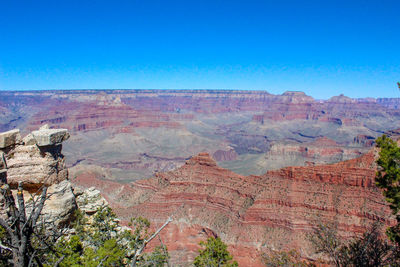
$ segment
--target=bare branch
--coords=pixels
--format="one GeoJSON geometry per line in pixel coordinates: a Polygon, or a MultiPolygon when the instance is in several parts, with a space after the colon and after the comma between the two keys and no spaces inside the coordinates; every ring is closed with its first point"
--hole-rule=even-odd
{"type": "Polygon", "coordinates": [[[172,221],[171,217],[169,217],[165,223],[153,234],[150,238],[144,241],[144,244],[147,244],[148,243],[158,235],[163,229],[164,228],[172,221]]]}
{"type": "Polygon", "coordinates": [[[30,258],[28,265],[28,267],[32,266],[33,262],[36,252],[37,251],[34,251],[30,258]]]}
{"type": "Polygon", "coordinates": [[[32,226],[35,227],[36,223],[37,220],[42,210],[46,199],[47,187],[43,187],[43,190],[40,199],[39,203],[32,211],[33,215],[32,216],[32,226]]]}
{"type": "Polygon", "coordinates": [[[108,259],[109,255],[108,255],[104,257],[97,266],[97,267],[101,267],[106,260],[108,259]]]}
{"type": "Polygon", "coordinates": [[[158,235],[159,240],[162,247],[163,252],[166,257],[166,259],[167,267],[170,267],[168,253],[163,243],[160,235],[158,235]]]}
{"type": "Polygon", "coordinates": [[[8,184],[5,184],[0,187],[0,191],[4,198],[6,203],[7,207],[8,208],[12,218],[17,218],[17,209],[16,207],[14,198],[11,192],[10,188],[8,184]]]}
{"type": "Polygon", "coordinates": [[[4,250],[7,250],[12,252],[12,249],[2,244],[1,240],[0,242],[0,248],[4,250]]]}
{"type": "MultiPolygon", "coordinates": [[[[25,204],[23,195],[23,191],[22,182],[20,182],[18,183],[17,200],[18,200],[19,220],[20,223],[25,223],[26,219],[25,204]]],[[[23,229],[20,230],[23,231],[23,229]]]]}
{"type": "Polygon", "coordinates": [[[172,220],[172,219],[170,216],[165,223],[148,239],[144,240],[144,241],[141,247],[136,251],[132,261],[131,267],[135,267],[136,265],[136,261],[137,259],[142,253],[147,244],[159,234],[172,220]]]}
{"type": "Polygon", "coordinates": [[[54,267],[58,267],[63,260],[64,260],[65,256],[64,254],[55,264],[54,267]]]}

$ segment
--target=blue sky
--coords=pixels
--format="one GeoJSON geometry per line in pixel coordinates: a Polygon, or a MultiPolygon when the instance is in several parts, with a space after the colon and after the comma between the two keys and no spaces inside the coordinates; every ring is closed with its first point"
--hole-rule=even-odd
{"type": "Polygon", "coordinates": [[[132,1],[12,1],[0,0],[0,90],[63,89],[95,88],[224,89],[266,90],[272,93],[279,94],[287,90],[300,90],[316,98],[328,98],[342,93],[352,97],[400,97],[396,84],[400,79],[400,0],[349,1],[311,0],[299,1],[279,0],[271,1],[217,1],[156,1],[150,0],[132,1]]]}

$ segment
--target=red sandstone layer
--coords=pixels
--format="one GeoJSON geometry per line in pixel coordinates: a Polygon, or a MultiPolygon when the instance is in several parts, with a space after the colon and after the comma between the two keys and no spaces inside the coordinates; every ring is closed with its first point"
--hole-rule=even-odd
{"type": "Polygon", "coordinates": [[[335,164],[307,167],[291,167],[269,172],[261,176],[242,176],[217,166],[214,160],[205,152],[188,160],[185,165],[174,171],[156,174],[153,178],[126,185],[98,180],[91,176],[78,176],[76,182],[100,187],[116,209],[117,213],[126,219],[132,216],[143,216],[148,218],[155,224],[160,224],[171,215],[175,221],[163,231],[162,237],[173,257],[173,262],[186,262],[192,260],[198,248],[197,241],[210,235],[218,235],[227,243],[234,256],[242,266],[261,266],[260,255],[268,249],[298,249],[303,256],[311,259],[316,257],[307,239],[317,222],[338,224],[339,235],[349,237],[362,232],[373,222],[379,221],[386,225],[393,223],[390,211],[380,191],[374,186],[375,166],[375,155],[373,150],[359,158],[335,164]]]}

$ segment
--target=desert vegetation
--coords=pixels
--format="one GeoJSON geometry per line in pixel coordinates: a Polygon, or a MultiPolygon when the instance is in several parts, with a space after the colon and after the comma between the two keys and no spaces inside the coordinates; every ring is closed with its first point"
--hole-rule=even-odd
{"type": "Polygon", "coordinates": [[[238,266],[238,262],[234,261],[232,257],[227,249],[227,245],[219,238],[209,237],[206,242],[200,242],[200,244],[203,248],[199,250],[199,255],[195,259],[193,264],[197,267],[234,267],[238,266]]]}
{"type": "Polygon", "coordinates": [[[144,253],[144,249],[149,242],[156,237],[160,232],[171,220],[167,220],[165,224],[152,234],[149,230],[150,222],[141,217],[131,219],[130,228],[120,226],[115,214],[110,207],[99,207],[93,216],[89,218],[77,208],[73,221],[68,226],[56,225],[54,221],[40,216],[47,197],[47,187],[43,186],[37,195],[32,195],[29,201],[25,202],[23,192],[23,186],[20,181],[18,188],[16,202],[8,184],[4,184],[0,190],[4,199],[7,215],[7,219],[0,218],[1,229],[0,234],[1,241],[0,246],[1,251],[0,260],[3,267],[12,265],[20,267],[33,266],[116,266],[164,266],[168,261],[169,255],[165,246],[158,246],[150,253],[144,253]]]}

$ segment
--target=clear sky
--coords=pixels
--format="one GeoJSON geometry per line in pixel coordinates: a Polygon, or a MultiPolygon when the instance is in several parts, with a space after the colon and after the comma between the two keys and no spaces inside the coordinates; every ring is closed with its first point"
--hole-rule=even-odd
{"type": "Polygon", "coordinates": [[[266,90],[272,93],[279,94],[287,90],[300,90],[316,98],[328,98],[342,93],[352,97],[400,97],[396,84],[400,79],[400,0],[348,0],[344,1],[322,0],[228,1],[211,0],[159,1],[148,0],[112,1],[53,1],[12,1],[0,0],[0,90],[107,88],[174,89],[233,89],[266,90]]]}

